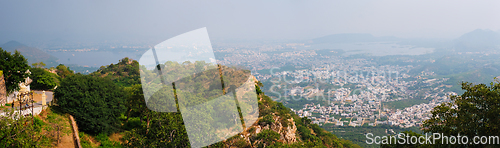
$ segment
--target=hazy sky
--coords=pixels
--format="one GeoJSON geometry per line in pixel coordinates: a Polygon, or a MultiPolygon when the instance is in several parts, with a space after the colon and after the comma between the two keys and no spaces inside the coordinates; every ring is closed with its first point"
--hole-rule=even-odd
{"type": "Polygon", "coordinates": [[[182,33],[203,27],[207,27],[210,37],[215,40],[230,39],[309,39],[326,35],[340,33],[370,33],[376,36],[394,36],[406,38],[455,38],[467,32],[477,29],[490,29],[496,31],[500,31],[500,1],[426,1],[422,0],[408,1],[300,1],[293,0],[285,1],[274,0],[238,2],[234,1],[147,1],[83,1],[79,2],[55,0],[45,1],[0,1],[0,42],[11,40],[50,40],[54,39],[77,40],[148,40],[161,41],[182,33]]]}

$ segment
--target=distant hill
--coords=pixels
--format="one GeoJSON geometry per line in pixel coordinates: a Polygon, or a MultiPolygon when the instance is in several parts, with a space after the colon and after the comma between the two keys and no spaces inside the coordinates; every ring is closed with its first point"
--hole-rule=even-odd
{"type": "Polygon", "coordinates": [[[352,33],[354,34],[335,34],[322,37],[318,38],[312,39],[313,44],[333,43],[346,43],[365,42],[372,42],[391,41],[398,41],[402,40],[396,37],[389,36],[383,37],[376,37],[370,34],[356,34],[352,33]]]}
{"type": "Polygon", "coordinates": [[[435,62],[420,66],[410,71],[411,74],[417,75],[423,71],[432,71],[440,77],[444,77],[451,78],[454,84],[458,84],[459,81],[466,80],[472,83],[483,83],[487,84],[490,82],[492,82],[494,77],[500,76],[500,65],[497,64],[480,62],[465,57],[461,57],[452,55],[448,56],[445,56],[439,59],[436,59],[435,62]]]}
{"type": "Polygon", "coordinates": [[[417,75],[423,71],[432,71],[436,73],[434,74],[441,75],[447,75],[456,74],[469,71],[475,69],[482,66],[481,63],[479,63],[471,59],[466,58],[453,55],[449,55],[435,60],[435,62],[420,66],[415,68],[410,71],[410,73],[414,74],[418,74],[417,75]]]}
{"type": "Polygon", "coordinates": [[[454,40],[454,47],[456,51],[464,51],[464,52],[468,51],[473,52],[482,51],[495,50],[499,50],[500,48],[500,33],[490,30],[488,30],[477,29],[473,31],[465,34],[454,40]]]}
{"type": "Polygon", "coordinates": [[[491,64],[493,65],[489,65],[466,72],[457,74],[449,75],[451,81],[449,82],[454,82],[456,83],[460,81],[467,80],[467,82],[475,83],[476,84],[480,83],[487,84],[491,83],[494,79],[495,77],[499,77],[500,75],[500,65],[495,65],[491,64]]]}
{"type": "Polygon", "coordinates": [[[44,62],[46,65],[46,67],[54,67],[58,65],[58,59],[55,57],[37,48],[27,46],[23,44],[16,41],[10,41],[6,43],[1,45],[0,46],[2,49],[12,53],[16,50],[18,50],[24,57],[28,59],[28,63],[31,65],[33,63],[44,62]]]}
{"type": "Polygon", "coordinates": [[[23,44],[16,41],[10,41],[0,46],[3,48],[13,48],[23,46],[27,46],[23,44]]]}
{"type": "Polygon", "coordinates": [[[466,33],[459,37],[451,41],[445,40],[437,40],[431,39],[427,40],[423,39],[405,39],[399,38],[392,36],[376,37],[370,34],[358,33],[336,34],[328,35],[323,37],[315,38],[310,41],[310,44],[342,43],[348,43],[371,42],[388,42],[395,41],[404,44],[414,45],[424,47],[433,47],[452,48],[460,52],[478,52],[485,51],[500,50],[500,31],[494,31],[486,29],[476,29],[476,30],[466,33]]]}
{"type": "Polygon", "coordinates": [[[140,84],[140,82],[139,63],[135,60],[130,59],[127,57],[122,59],[117,63],[104,66],[102,66],[96,71],[90,74],[91,76],[105,77],[110,79],[121,86],[125,86],[128,87],[134,84],[140,84]]]}

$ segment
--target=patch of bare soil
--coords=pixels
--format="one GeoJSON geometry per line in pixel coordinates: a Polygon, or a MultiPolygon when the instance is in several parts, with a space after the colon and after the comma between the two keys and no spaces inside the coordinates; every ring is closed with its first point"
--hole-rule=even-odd
{"type": "Polygon", "coordinates": [[[52,139],[52,145],[53,147],[62,148],[74,148],[76,145],[71,128],[69,120],[66,116],[60,115],[58,115],[54,113],[49,108],[44,110],[39,114],[40,119],[46,124],[48,130],[43,130],[43,134],[44,134],[52,139]],[[58,139],[59,136],[59,141],[58,139]]]}

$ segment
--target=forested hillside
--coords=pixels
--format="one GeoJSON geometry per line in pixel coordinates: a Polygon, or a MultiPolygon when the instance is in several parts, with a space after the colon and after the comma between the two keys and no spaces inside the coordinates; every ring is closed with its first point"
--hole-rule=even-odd
{"type": "Polygon", "coordinates": [[[130,86],[134,84],[140,84],[140,82],[139,63],[137,61],[129,59],[130,58],[124,58],[117,63],[115,64],[111,63],[110,65],[102,66],[95,72],[94,72],[89,75],[100,77],[105,77],[106,79],[110,79],[114,82],[122,86],[130,86]]]}
{"type": "MultiPolygon", "coordinates": [[[[190,145],[183,118],[179,112],[158,112],[150,110],[144,99],[144,93],[140,82],[138,62],[125,58],[118,63],[106,66],[89,75],[98,79],[92,79],[84,75],[76,75],[63,80],[60,87],[56,92],[57,101],[72,100],[72,96],[80,94],[73,83],[79,83],[78,87],[87,88],[79,79],[85,79],[95,82],[110,83],[100,79],[111,79],[114,85],[121,87],[126,92],[122,99],[108,95],[118,99],[111,99],[125,107],[124,111],[114,104],[114,109],[99,109],[110,105],[97,106],[92,103],[93,108],[86,108],[86,112],[75,110],[75,106],[65,106],[61,103],[61,110],[67,109],[76,114],[87,114],[97,111],[113,112],[115,110],[122,112],[117,125],[113,126],[109,121],[102,122],[111,127],[104,129],[100,128],[94,129],[86,127],[80,127],[90,136],[118,134],[123,136],[119,145],[126,147],[189,147],[190,145]]],[[[263,147],[267,146],[278,147],[359,147],[350,141],[338,138],[334,135],[314,124],[308,118],[300,118],[282,104],[274,101],[260,90],[262,83],[254,80],[257,94],[259,114],[255,123],[244,123],[252,125],[226,140],[211,145],[208,147],[263,147]]],[[[231,67],[220,66],[221,71],[217,74],[222,74],[226,86],[215,87],[214,83],[220,83],[220,79],[211,78],[218,71],[211,71],[203,72],[193,75],[190,80],[176,80],[176,94],[192,99],[188,102],[179,101],[179,105],[191,106],[211,100],[210,94],[227,93],[234,91],[233,85],[241,85],[244,81],[240,78],[250,72],[231,67]],[[189,83],[193,81],[197,83],[189,83]]],[[[193,74],[187,67],[196,68],[206,68],[214,65],[199,62],[193,63],[182,63],[168,62],[163,66],[176,67],[185,67],[165,70],[163,75],[178,76],[193,74]]],[[[79,115],[85,119],[79,122],[100,123],[98,118],[93,119],[88,115],[79,115]]],[[[158,74],[145,71],[141,72],[147,75],[145,79],[158,80],[158,74]]],[[[103,96],[94,90],[86,90],[93,92],[97,97],[87,96],[88,100],[103,99],[97,96],[103,96]]],[[[222,108],[225,106],[206,106],[210,108],[222,108]]],[[[79,102],[83,103],[86,98],[79,98],[79,102]]],[[[115,87],[110,84],[104,84],[108,87],[115,87]]],[[[150,94],[154,97],[163,94],[150,94]]],[[[116,115],[109,114],[105,116],[111,117],[116,115]]],[[[177,78],[165,77],[173,80],[177,78]]],[[[208,114],[199,116],[210,116],[208,114]]],[[[149,103],[153,103],[150,98],[149,103]]],[[[224,105],[224,101],[219,104],[224,105]]],[[[111,93],[116,94],[113,90],[111,93]]]]}

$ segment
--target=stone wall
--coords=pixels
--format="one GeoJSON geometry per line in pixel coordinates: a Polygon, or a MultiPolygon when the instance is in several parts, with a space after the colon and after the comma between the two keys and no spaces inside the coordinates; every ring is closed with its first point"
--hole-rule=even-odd
{"type": "Polygon", "coordinates": [[[3,74],[3,72],[4,71],[0,70],[0,106],[2,106],[6,104],[7,98],[6,88],[5,81],[3,74]]]}
{"type": "MultiPolygon", "coordinates": [[[[42,112],[40,111],[43,111],[43,107],[41,106],[36,106],[38,107],[34,107],[33,110],[33,111],[30,109],[25,109],[21,111],[17,110],[14,110],[14,114],[18,114],[20,111],[20,114],[25,115],[23,116],[29,115],[33,113],[34,115],[38,115],[42,112]]],[[[4,112],[0,112],[0,116],[4,116],[7,114],[4,112]]]]}

